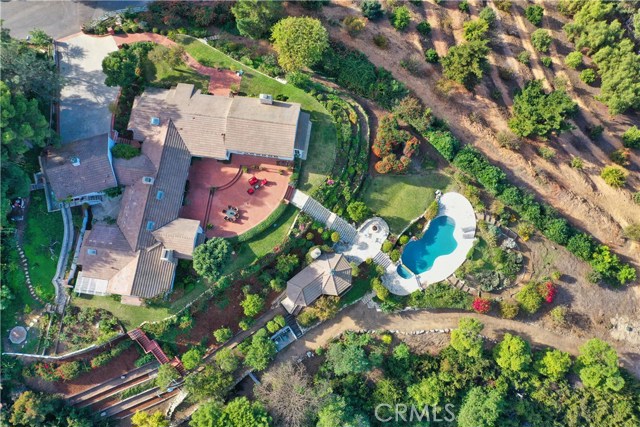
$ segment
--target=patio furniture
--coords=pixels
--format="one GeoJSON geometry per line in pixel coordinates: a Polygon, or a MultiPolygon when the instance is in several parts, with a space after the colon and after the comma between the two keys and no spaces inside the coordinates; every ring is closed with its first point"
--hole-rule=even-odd
{"type": "Polygon", "coordinates": [[[229,217],[227,216],[225,216],[224,219],[225,221],[229,221],[229,217]]]}
{"type": "Polygon", "coordinates": [[[249,180],[249,185],[253,186],[258,182],[258,178],[254,176],[252,176],[249,180]]]}
{"type": "Polygon", "coordinates": [[[253,195],[255,191],[254,188],[249,188],[247,191],[247,192],[249,195],[253,195]]]}
{"type": "Polygon", "coordinates": [[[266,186],[268,182],[268,180],[266,179],[262,179],[260,183],[261,186],[266,186]]]}
{"type": "Polygon", "coordinates": [[[224,209],[222,209],[222,213],[225,214],[226,212],[226,210],[224,209]]]}

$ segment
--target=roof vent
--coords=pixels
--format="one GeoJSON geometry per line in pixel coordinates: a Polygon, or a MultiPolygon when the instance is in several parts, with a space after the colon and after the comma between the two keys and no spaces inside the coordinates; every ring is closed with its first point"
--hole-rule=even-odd
{"type": "Polygon", "coordinates": [[[88,248],[90,249],[87,249],[87,254],[90,255],[97,255],[97,250],[92,248],[88,248]]]}
{"type": "Polygon", "coordinates": [[[79,157],[74,157],[76,156],[72,157],[71,156],[70,160],[73,166],[78,166],[80,165],[80,161],[79,157]]]}
{"type": "Polygon", "coordinates": [[[173,250],[164,249],[162,250],[161,259],[164,261],[172,262],[174,261],[174,257],[173,250]]]}
{"type": "Polygon", "coordinates": [[[155,126],[159,126],[160,124],[160,118],[156,117],[152,117],[150,121],[150,124],[155,126]]]}
{"type": "Polygon", "coordinates": [[[273,96],[269,94],[260,94],[259,97],[260,103],[263,104],[268,105],[272,105],[273,103],[273,96]]]}
{"type": "Polygon", "coordinates": [[[145,184],[149,185],[153,185],[155,180],[153,177],[145,176],[142,178],[142,182],[145,184]]]}

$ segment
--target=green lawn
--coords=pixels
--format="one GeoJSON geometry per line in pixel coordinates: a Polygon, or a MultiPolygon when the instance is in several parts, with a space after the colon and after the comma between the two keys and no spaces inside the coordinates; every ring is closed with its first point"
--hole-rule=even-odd
{"type": "Polygon", "coordinates": [[[193,84],[205,93],[208,89],[209,77],[201,75],[187,65],[183,65],[175,68],[170,67],[165,61],[153,62],[150,60],[146,60],[143,65],[144,72],[146,80],[153,86],[164,88],[169,88],[180,83],[188,83],[193,84]]]}
{"type": "Polygon", "coordinates": [[[281,216],[271,227],[250,240],[241,244],[239,249],[224,269],[223,274],[228,274],[250,264],[258,258],[272,252],[273,248],[282,243],[296,216],[297,209],[290,204],[281,216]]]}
{"type": "Polygon", "coordinates": [[[64,228],[61,214],[58,212],[48,213],[45,198],[43,191],[31,192],[30,203],[27,213],[23,244],[25,255],[29,263],[29,270],[32,283],[38,295],[45,300],[52,300],[55,294],[55,290],[51,281],[55,274],[64,232],[64,228]]]}
{"type": "Polygon", "coordinates": [[[288,97],[288,101],[300,103],[303,109],[311,114],[312,129],[309,152],[306,160],[303,164],[299,185],[302,190],[308,191],[321,183],[330,171],[335,158],[336,132],[335,126],[331,117],[322,105],[312,96],[302,90],[290,85],[283,84],[233,59],[216,49],[188,36],[178,36],[177,41],[184,46],[187,52],[203,65],[211,67],[221,67],[236,70],[242,69],[245,73],[242,78],[240,90],[248,96],[257,96],[261,93],[268,93],[274,96],[283,95],[288,97]]]}
{"type": "Polygon", "coordinates": [[[375,264],[369,264],[363,263],[360,267],[361,271],[361,275],[353,279],[352,286],[340,299],[340,303],[342,307],[349,305],[361,298],[372,289],[371,282],[376,276],[375,264]]]}
{"type": "Polygon", "coordinates": [[[102,308],[109,311],[123,323],[127,330],[132,329],[138,326],[144,321],[155,321],[163,319],[178,311],[168,307],[140,307],[127,305],[123,304],[110,296],[100,296],[82,295],[76,296],[75,293],[71,304],[81,308],[89,307],[98,308],[102,308]]]}
{"type": "Polygon", "coordinates": [[[421,215],[429,204],[434,200],[436,188],[445,191],[451,183],[451,178],[441,173],[429,170],[418,175],[382,175],[369,179],[363,195],[364,202],[371,208],[373,212],[386,220],[390,227],[392,233],[397,234],[415,218],[421,215]]]}

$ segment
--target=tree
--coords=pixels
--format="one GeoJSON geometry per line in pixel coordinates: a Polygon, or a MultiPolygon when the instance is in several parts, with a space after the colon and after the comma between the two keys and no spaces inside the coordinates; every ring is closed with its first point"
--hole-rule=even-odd
{"type": "Polygon", "coordinates": [[[310,378],[307,374],[304,365],[285,362],[272,368],[264,374],[260,384],[255,387],[255,394],[273,417],[275,422],[281,425],[296,427],[307,425],[309,421],[317,411],[321,402],[321,397],[314,388],[310,378]]]}
{"type": "Polygon", "coordinates": [[[567,66],[573,69],[575,69],[582,65],[583,63],[582,57],[582,53],[578,51],[573,51],[566,56],[564,61],[567,66]]]}
{"type": "Polygon", "coordinates": [[[452,331],[450,344],[455,350],[472,358],[480,358],[482,354],[483,339],[480,333],[483,329],[484,325],[476,319],[470,318],[461,318],[458,323],[458,328],[452,331]]]}
{"type": "Polygon", "coordinates": [[[467,394],[458,414],[457,421],[459,427],[493,427],[497,425],[497,421],[503,411],[505,404],[504,398],[501,392],[496,389],[484,389],[480,387],[473,387],[467,394]]]}
{"type": "Polygon", "coordinates": [[[327,354],[327,362],[332,368],[335,375],[339,376],[356,373],[361,373],[370,369],[370,363],[368,358],[367,358],[363,347],[353,343],[346,344],[341,342],[337,342],[330,345],[327,354]]]}
{"type": "Polygon", "coordinates": [[[155,381],[156,386],[160,388],[162,391],[166,391],[170,386],[172,382],[180,378],[180,374],[178,372],[171,364],[165,363],[158,368],[158,372],[155,381]]]}
{"type": "Polygon", "coordinates": [[[186,377],[184,388],[197,400],[202,401],[210,398],[217,401],[222,401],[226,395],[229,388],[233,384],[233,379],[230,374],[215,366],[208,364],[202,371],[194,373],[186,377]]]}
{"type": "Polygon", "coordinates": [[[65,400],[54,396],[30,391],[27,391],[20,394],[11,407],[10,413],[6,414],[4,408],[0,417],[0,423],[18,427],[41,427],[58,426],[81,427],[107,427],[108,423],[106,420],[96,420],[91,418],[92,414],[90,410],[71,407],[65,400]],[[8,415],[8,423],[4,417],[8,415]]]}
{"type": "Polygon", "coordinates": [[[43,426],[48,414],[54,411],[55,406],[53,401],[50,397],[30,391],[26,391],[18,397],[11,408],[11,414],[9,421],[15,425],[22,426],[43,426]]]}
{"type": "Polygon", "coordinates": [[[392,25],[396,30],[401,31],[405,30],[408,26],[410,22],[411,18],[411,14],[407,6],[401,6],[395,8],[389,16],[392,25]]]}
{"type": "Polygon", "coordinates": [[[29,42],[34,45],[43,47],[48,45],[52,42],[52,38],[44,31],[40,29],[34,29],[29,32],[30,39],[29,37],[29,42]]]}
{"type": "Polygon", "coordinates": [[[278,273],[278,275],[286,279],[293,271],[299,263],[299,258],[294,254],[287,254],[289,255],[279,256],[276,265],[276,270],[278,273]]]}
{"type": "Polygon", "coordinates": [[[622,137],[622,140],[625,147],[634,148],[640,148],[640,129],[634,125],[626,130],[622,137]]]}
{"type": "Polygon", "coordinates": [[[106,76],[105,85],[113,87],[118,86],[123,88],[134,87],[139,88],[144,85],[144,77],[141,71],[142,67],[142,61],[147,58],[148,53],[153,49],[154,44],[150,42],[138,42],[140,43],[125,44],[119,49],[108,54],[102,61],[102,68],[103,72],[106,76]]]}
{"type": "Polygon", "coordinates": [[[345,398],[341,396],[332,395],[327,399],[318,413],[318,421],[315,427],[333,427],[340,426],[363,427],[369,427],[369,423],[363,419],[362,415],[355,412],[353,408],[348,405],[345,398]]]}
{"type": "Polygon", "coordinates": [[[498,343],[494,349],[494,357],[498,365],[503,369],[507,371],[522,373],[527,370],[532,360],[529,344],[520,337],[506,333],[500,343],[498,343]]]}
{"type": "Polygon", "coordinates": [[[382,301],[386,301],[389,297],[390,295],[390,291],[384,286],[379,278],[374,278],[371,282],[373,291],[376,293],[376,297],[382,301]]]}
{"type": "Polygon", "coordinates": [[[258,39],[266,36],[274,23],[283,15],[283,9],[282,2],[276,1],[244,0],[238,0],[231,9],[235,18],[238,31],[243,36],[254,39],[258,39]]]}
{"type": "Polygon", "coordinates": [[[227,341],[232,338],[233,334],[232,330],[230,328],[226,327],[221,327],[213,332],[214,337],[216,338],[217,342],[221,344],[227,341]]]}
{"type": "Polygon", "coordinates": [[[228,259],[231,248],[229,242],[222,238],[212,238],[205,243],[196,247],[193,254],[193,269],[200,275],[211,281],[215,281],[220,276],[220,272],[228,259]]]}
{"type": "Polygon", "coordinates": [[[191,418],[189,425],[191,427],[269,427],[271,419],[262,405],[258,402],[251,402],[245,397],[240,397],[232,400],[225,406],[218,402],[208,402],[198,407],[191,418]]]}
{"type": "Polygon", "coordinates": [[[468,88],[473,88],[483,75],[483,70],[486,63],[486,56],[489,51],[486,40],[476,40],[478,41],[468,42],[450,48],[446,56],[441,59],[444,71],[444,76],[461,84],[468,88]]]}
{"type": "Polygon", "coordinates": [[[569,354],[556,349],[545,351],[543,357],[536,362],[535,366],[539,373],[550,378],[555,381],[561,380],[569,370],[572,364],[571,358],[569,354]]]}
{"type": "Polygon", "coordinates": [[[431,26],[428,21],[421,21],[421,22],[417,24],[416,29],[421,36],[425,38],[429,37],[431,33],[431,26]]]}
{"type": "Polygon", "coordinates": [[[258,371],[265,369],[276,354],[276,348],[275,343],[267,336],[267,332],[265,329],[261,329],[255,333],[251,341],[251,344],[246,352],[244,364],[258,371]]]}
{"type": "Polygon", "coordinates": [[[601,78],[601,91],[597,99],[609,106],[609,112],[613,115],[623,113],[629,109],[640,110],[640,55],[635,53],[633,42],[627,38],[618,43],[606,44],[592,56],[601,78]]]}
{"type": "Polygon", "coordinates": [[[436,50],[432,48],[430,48],[425,51],[425,60],[430,63],[437,63],[440,59],[438,54],[436,50]]]}
{"type": "Polygon", "coordinates": [[[496,14],[492,8],[487,6],[482,9],[479,14],[479,18],[485,21],[489,24],[491,28],[495,22],[496,18],[496,14]]]}
{"type": "Polygon", "coordinates": [[[243,308],[244,314],[249,317],[253,317],[260,313],[264,307],[264,298],[257,294],[246,294],[245,298],[240,304],[243,308]]]}
{"type": "Polygon", "coordinates": [[[478,41],[486,39],[487,34],[489,30],[489,26],[488,22],[482,19],[474,19],[476,20],[466,21],[463,25],[464,30],[463,33],[465,40],[469,42],[474,41],[478,41]]]}
{"type": "Polygon", "coordinates": [[[542,21],[543,17],[544,11],[543,7],[536,5],[532,5],[525,8],[525,15],[528,20],[535,26],[539,26],[542,21]]]}
{"type": "Polygon", "coordinates": [[[234,372],[239,366],[239,358],[236,356],[231,348],[226,347],[217,351],[214,357],[216,362],[222,371],[230,373],[234,372]]]}
{"type": "Polygon", "coordinates": [[[548,94],[544,92],[541,82],[536,79],[527,83],[522,91],[514,97],[513,115],[508,124],[512,131],[517,135],[521,137],[537,136],[544,137],[551,132],[560,131],[568,127],[565,119],[576,111],[576,105],[563,90],[555,90],[548,94]]]}
{"type": "Polygon", "coordinates": [[[381,17],[383,13],[382,10],[382,6],[379,1],[375,0],[364,0],[360,5],[363,16],[371,20],[375,20],[381,17]]]}
{"type": "Polygon", "coordinates": [[[620,188],[624,186],[626,182],[626,175],[625,171],[621,168],[617,166],[605,166],[602,170],[600,175],[609,186],[616,188],[620,188]]]}
{"type": "Polygon", "coordinates": [[[223,412],[223,407],[221,403],[214,401],[208,401],[198,407],[196,411],[193,414],[189,423],[189,427],[223,427],[220,422],[223,412]]]}
{"type": "Polygon", "coordinates": [[[370,211],[367,205],[363,202],[359,201],[355,201],[350,203],[347,207],[347,212],[352,220],[357,223],[359,223],[365,219],[370,215],[370,211]]]}
{"type": "Polygon", "coordinates": [[[169,420],[166,419],[161,411],[157,411],[150,415],[148,412],[141,411],[134,414],[131,419],[132,425],[135,427],[169,427],[169,420]]]}
{"type": "Polygon", "coordinates": [[[601,389],[610,389],[614,391],[619,391],[624,385],[624,380],[620,375],[618,364],[618,357],[616,351],[607,343],[597,338],[593,338],[580,347],[580,354],[577,359],[576,365],[576,369],[579,374],[580,378],[586,387],[601,389]]]}
{"type": "Polygon", "coordinates": [[[181,360],[185,369],[187,370],[191,370],[198,366],[202,359],[202,355],[201,351],[197,348],[192,348],[185,352],[182,356],[181,360]]]}
{"type": "Polygon", "coordinates": [[[322,57],[324,52],[328,47],[328,33],[324,27],[318,19],[307,17],[288,17],[278,22],[273,28],[271,37],[274,48],[278,54],[278,61],[282,68],[287,71],[294,71],[309,67],[317,63],[322,57]]]}
{"type": "Polygon", "coordinates": [[[579,76],[580,80],[587,84],[591,84],[595,82],[596,78],[596,73],[593,69],[589,68],[587,68],[581,72],[579,76]]]}
{"type": "Polygon", "coordinates": [[[531,34],[531,40],[532,44],[537,51],[545,53],[549,51],[549,48],[553,40],[552,40],[551,36],[547,30],[542,29],[538,29],[531,34]]]}
{"type": "Polygon", "coordinates": [[[422,380],[416,384],[409,386],[407,393],[419,407],[429,406],[434,407],[439,404],[443,396],[443,385],[436,375],[432,375],[422,379],[422,380]]]}

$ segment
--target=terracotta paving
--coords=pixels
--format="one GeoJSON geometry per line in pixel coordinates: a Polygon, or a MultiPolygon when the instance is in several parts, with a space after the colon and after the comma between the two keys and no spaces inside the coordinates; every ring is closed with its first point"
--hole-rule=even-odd
{"type": "MultiPolygon", "coordinates": [[[[224,96],[229,96],[231,85],[235,84],[239,86],[241,78],[232,71],[223,69],[220,70],[202,65],[191,56],[186,53],[186,63],[198,73],[210,77],[208,89],[209,94],[224,96]]],[[[133,33],[131,34],[116,34],[112,36],[118,47],[124,44],[129,44],[137,42],[148,41],[170,47],[177,44],[163,35],[151,33],[133,33]]]]}
{"type": "Polygon", "coordinates": [[[283,200],[288,185],[290,174],[286,167],[276,165],[275,160],[252,156],[233,155],[231,162],[225,163],[212,159],[194,159],[189,172],[189,187],[185,203],[180,212],[180,217],[199,220],[208,237],[231,237],[243,233],[257,225],[269,216],[283,200]],[[253,176],[270,181],[267,185],[255,191],[253,195],[248,195],[249,179],[253,176]],[[222,211],[230,205],[239,208],[239,219],[234,222],[225,221],[222,211]],[[210,199],[210,187],[223,187],[232,181],[243,166],[248,166],[248,171],[242,173],[237,181],[228,188],[216,191],[210,199]],[[207,230],[207,224],[213,225],[212,229],[207,230]],[[260,170],[255,169],[256,164],[260,166],[260,170]]]}

